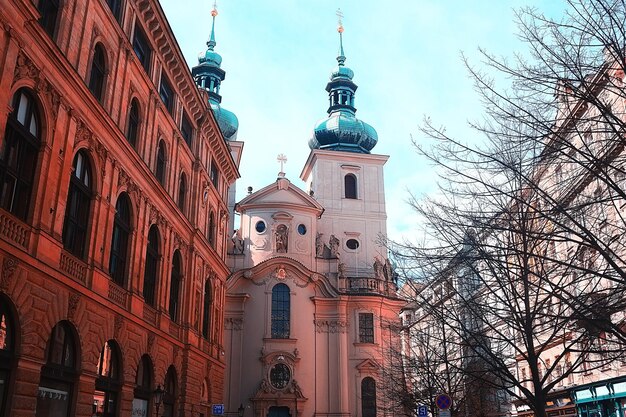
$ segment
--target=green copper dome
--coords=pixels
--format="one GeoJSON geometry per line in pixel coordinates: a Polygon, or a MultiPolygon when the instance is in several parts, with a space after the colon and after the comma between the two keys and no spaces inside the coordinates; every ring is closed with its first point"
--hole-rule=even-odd
{"type": "Polygon", "coordinates": [[[199,64],[212,65],[210,66],[220,67],[222,62],[222,57],[210,47],[203,53],[201,53],[198,57],[199,64]]]}
{"type": "Polygon", "coordinates": [[[309,148],[354,152],[359,153],[370,153],[378,141],[378,135],[374,128],[368,124],[356,118],[355,114],[354,99],[357,86],[352,80],[354,73],[351,69],[345,66],[345,58],[342,41],[343,26],[339,26],[340,42],[339,56],[337,57],[338,65],[332,72],[326,90],[329,94],[330,105],[327,111],[328,117],[318,122],[313,131],[312,137],[309,141],[309,148]]]}
{"type": "Polygon", "coordinates": [[[239,125],[238,119],[234,113],[221,107],[222,98],[220,94],[220,89],[221,83],[225,78],[225,71],[221,69],[222,57],[214,49],[216,45],[215,36],[215,18],[218,14],[215,7],[211,13],[213,18],[210,38],[207,44],[207,50],[199,55],[198,60],[198,65],[192,68],[192,73],[197,85],[208,93],[209,97],[209,103],[223,135],[226,140],[235,140],[239,125]]]}
{"type": "Polygon", "coordinates": [[[223,135],[226,140],[235,140],[239,125],[238,119],[236,115],[232,112],[222,107],[221,107],[220,103],[210,100],[210,105],[216,118],[219,127],[223,135]]]}

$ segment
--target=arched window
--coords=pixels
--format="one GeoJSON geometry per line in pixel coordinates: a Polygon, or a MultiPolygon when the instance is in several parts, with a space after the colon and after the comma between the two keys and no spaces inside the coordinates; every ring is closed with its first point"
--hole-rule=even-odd
{"type": "Polygon", "coordinates": [[[50,37],[54,37],[55,35],[59,12],[60,12],[60,0],[40,0],[39,2],[38,9],[40,13],[40,17],[39,22],[40,24],[50,37]]]}
{"type": "Polygon", "coordinates": [[[129,197],[126,193],[122,193],[118,198],[116,205],[116,209],[111,243],[111,248],[109,268],[109,272],[114,282],[123,287],[126,281],[129,237],[131,230],[131,218],[129,197]]]}
{"type": "Polygon", "coordinates": [[[140,118],[139,113],[139,105],[137,99],[132,99],[129,110],[127,130],[126,133],[126,137],[130,144],[136,148],[139,131],[140,118]]]}
{"type": "Polygon", "coordinates": [[[154,224],[149,231],[144,274],[143,295],[146,303],[152,306],[155,306],[155,295],[158,272],[159,250],[160,242],[159,233],[157,228],[154,224]]]}
{"type": "Polygon", "coordinates": [[[352,199],[356,199],[357,197],[357,180],[355,175],[353,174],[347,174],[344,178],[345,198],[352,199]]]}
{"type": "Polygon", "coordinates": [[[121,23],[121,22],[122,0],[107,0],[107,4],[116,20],[121,23]]]}
{"type": "Polygon", "coordinates": [[[175,417],[176,404],[177,392],[177,380],[176,371],[173,365],[168,369],[165,379],[165,384],[163,397],[162,401],[164,410],[163,411],[163,417],[175,417]]]}
{"type": "Polygon", "coordinates": [[[210,279],[205,280],[204,291],[203,310],[202,317],[202,335],[205,339],[209,339],[211,312],[212,297],[211,292],[211,284],[210,279]]]}
{"type": "Polygon", "coordinates": [[[8,299],[0,293],[0,415],[7,415],[8,393],[11,382],[11,371],[13,368],[15,359],[16,329],[8,299]]]}
{"type": "Polygon", "coordinates": [[[216,231],[215,216],[213,211],[210,211],[209,218],[209,222],[208,229],[207,238],[211,246],[215,247],[216,239],[216,231]]]}
{"type": "Polygon", "coordinates": [[[377,413],[376,396],[376,384],[374,379],[370,377],[367,377],[362,380],[361,385],[361,395],[362,417],[376,417],[377,413]]]}
{"type": "Polygon", "coordinates": [[[40,120],[35,99],[26,89],[19,89],[13,97],[13,109],[8,118],[5,131],[3,152],[0,156],[0,206],[22,220],[26,221],[30,208],[34,178],[40,146],[40,120]]]}
{"type": "Polygon", "coordinates": [[[151,358],[145,353],[140,360],[137,369],[134,393],[133,409],[142,411],[144,414],[138,413],[138,415],[145,416],[151,415],[148,412],[151,398],[153,390],[152,386],[153,374],[153,368],[151,358]]]}
{"type": "Polygon", "coordinates": [[[185,208],[185,202],[187,189],[187,185],[186,176],[184,172],[182,172],[179,179],[178,201],[178,205],[180,209],[184,212],[185,208]]]}
{"type": "Polygon", "coordinates": [[[175,250],[172,262],[172,267],[170,284],[169,315],[172,321],[176,321],[178,317],[180,301],[179,298],[180,288],[182,276],[182,263],[180,253],[178,250],[175,250]]]}
{"type": "Polygon", "coordinates": [[[97,43],[94,49],[90,74],[89,85],[89,89],[99,102],[103,103],[105,81],[107,72],[106,65],[106,55],[103,47],[101,43],[97,43]]]}
{"type": "Polygon", "coordinates": [[[165,152],[165,145],[163,141],[160,141],[158,147],[156,165],[155,175],[158,181],[164,186],[165,184],[165,167],[166,163],[165,152]]]}
{"type": "Polygon", "coordinates": [[[121,385],[121,363],[118,345],[113,340],[108,340],[101,351],[98,363],[98,376],[96,380],[93,402],[93,414],[98,416],[109,417],[113,417],[117,415],[121,385]]]}
{"type": "Polygon", "coordinates": [[[286,284],[280,283],[273,287],[272,292],[271,324],[271,338],[286,339],[290,337],[290,289],[286,284]]]}
{"type": "Polygon", "coordinates": [[[42,367],[36,407],[36,417],[68,417],[74,414],[72,408],[75,384],[77,380],[77,364],[79,360],[76,347],[75,333],[69,322],[64,321],[58,323],[53,329],[47,345],[46,354],[46,364],[42,367]]]}
{"type": "Polygon", "coordinates": [[[66,208],[63,232],[63,242],[65,249],[80,258],[84,258],[86,253],[87,234],[90,211],[90,205],[92,196],[91,183],[91,171],[88,159],[86,155],[83,151],[79,151],[76,155],[74,159],[69,188],[66,208]]]}

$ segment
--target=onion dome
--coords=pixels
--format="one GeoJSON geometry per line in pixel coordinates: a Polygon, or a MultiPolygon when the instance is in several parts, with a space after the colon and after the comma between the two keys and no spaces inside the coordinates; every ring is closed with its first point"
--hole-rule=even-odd
{"type": "Polygon", "coordinates": [[[345,151],[359,153],[370,153],[378,141],[378,135],[373,127],[355,117],[354,97],[358,86],[352,80],[354,73],[351,69],[345,66],[345,57],[342,40],[343,27],[340,22],[338,29],[340,40],[339,56],[337,57],[338,65],[332,72],[326,90],[329,94],[330,105],[327,111],[329,116],[318,122],[314,129],[312,137],[309,141],[309,148],[314,149],[345,151]]]}
{"type": "Polygon", "coordinates": [[[212,27],[209,41],[207,43],[207,50],[198,56],[198,65],[192,68],[192,74],[198,86],[208,92],[209,98],[209,103],[223,135],[226,140],[236,140],[239,123],[235,114],[221,107],[222,96],[219,94],[221,82],[225,79],[225,71],[221,69],[222,57],[214,49],[216,45],[215,36],[215,19],[218,13],[215,5],[211,12],[212,18],[212,27]]]}

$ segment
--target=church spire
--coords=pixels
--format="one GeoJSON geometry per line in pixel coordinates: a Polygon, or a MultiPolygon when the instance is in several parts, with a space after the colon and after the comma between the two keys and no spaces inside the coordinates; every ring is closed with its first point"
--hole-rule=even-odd
{"type": "Polygon", "coordinates": [[[339,53],[337,59],[339,67],[340,66],[344,66],[344,65],[346,58],[344,51],[343,44],[343,39],[342,35],[344,30],[342,22],[343,15],[340,9],[338,9],[336,15],[337,13],[338,19],[338,26],[337,30],[339,34],[339,38],[340,44],[339,53]]]}
{"type": "Polygon", "coordinates": [[[214,3],[213,8],[211,12],[212,20],[212,25],[211,29],[210,38],[208,42],[207,43],[208,50],[213,51],[215,46],[216,46],[215,35],[215,19],[218,14],[216,1],[214,3]]]}
{"type": "Polygon", "coordinates": [[[354,73],[349,67],[345,66],[346,58],[343,45],[343,37],[344,29],[342,21],[343,15],[341,10],[337,10],[338,22],[337,30],[339,34],[339,52],[337,58],[338,65],[331,74],[330,80],[326,86],[329,98],[328,117],[317,124],[314,129],[313,136],[309,141],[310,149],[321,149],[336,150],[360,153],[369,153],[376,144],[378,139],[376,131],[369,125],[356,118],[355,97],[355,93],[358,87],[353,81],[354,73]]]}
{"type": "Polygon", "coordinates": [[[221,107],[222,96],[220,94],[221,83],[225,78],[226,72],[221,68],[222,58],[214,49],[216,45],[215,36],[215,21],[218,14],[216,1],[211,11],[212,23],[210,37],[207,43],[207,50],[199,55],[198,60],[198,65],[192,68],[192,74],[198,87],[206,91],[209,96],[209,103],[214,113],[225,140],[235,140],[238,127],[238,119],[233,113],[221,107]]]}

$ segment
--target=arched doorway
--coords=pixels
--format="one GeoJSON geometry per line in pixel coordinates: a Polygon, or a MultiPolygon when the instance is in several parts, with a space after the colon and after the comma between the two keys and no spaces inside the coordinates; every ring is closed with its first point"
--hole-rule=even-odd
{"type": "Polygon", "coordinates": [[[290,411],[289,407],[281,407],[273,406],[269,408],[268,415],[267,417],[291,417],[290,411]]]}

